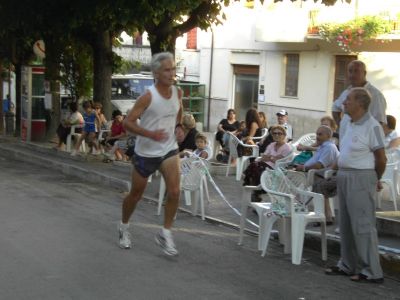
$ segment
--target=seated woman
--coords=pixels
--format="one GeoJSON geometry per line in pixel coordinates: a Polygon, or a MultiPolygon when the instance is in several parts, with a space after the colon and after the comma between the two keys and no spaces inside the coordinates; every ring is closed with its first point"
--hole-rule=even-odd
{"type": "Polygon", "coordinates": [[[198,132],[195,127],[196,123],[194,118],[193,115],[189,114],[185,114],[182,119],[182,123],[181,126],[177,127],[175,131],[179,131],[179,133],[177,133],[177,139],[179,147],[180,157],[184,157],[184,151],[186,150],[193,151],[196,149],[196,145],[195,138],[198,133],[198,132]]]}
{"type": "Polygon", "coordinates": [[[261,126],[259,127],[264,128],[268,128],[268,124],[266,116],[264,112],[261,111],[259,112],[258,113],[261,124],[261,126]]]}
{"type": "Polygon", "coordinates": [[[258,113],[256,109],[252,108],[247,111],[245,121],[246,125],[246,129],[243,131],[242,136],[242,141],[247,144],[250,144],[255,145],[255,141],[251,138],[261,136],[262,132],[262,124],[258,113]]]}
{"type": "Polygon", "coordinates": [[[102,110],[102,104],[99,102],[94,102],[94,108],[100,118],[96,119],[96,127],[97,133],[99,133],[101,129],[107,129],[107,120],[102,110]]]}
{"type": "Polygon", "coordinates": [[[227,118],[221,120],[218,126],[218,130],[216,135],[216,139],[221,145],[223,149],[227,150],[228,144],[229,136],[226,132],[232,132],[230,133],[236,134],[239,128],[239,122],[236,118],[236,113],[234,109],[229,109],[227,112],[227,118]]]}
{"type": "MultiPolygon", "coordinates": [[[[245,177],[244,180],[243,185],[258,185],[260,182],[260,178],[263,171],[267,168],[274,169],[276,161],[280,159],[285,157],[291,153],[292,149],[291,145],[286,142],[286,131],[284,127],[280,125],[275,125],[270,128],[271,135],[273,136],[274,142],[268,145],[267,148],[260,158],[250,164],[248,168],[244,172],[245,177]]],[[[263,191],[255,191],[252,196],[252,201],[254,202],[261,201],[260,195],[263,191]]]]}
{"type": "Polygon", "coordinates": [[[81,133],[82,131],[82,127],[84,123],[84,120],[82,115],[78,110],[78,105],[76,102],[72,102],[69,104],[69,108],[70,112],[66,117],[61,123],[57,129],[57,133],[59,140],[58,144],[56,147],[57,150],[64,150],[64,146],[66,143],[67,137],[70,133],[72,124],[73,125],[78,125],[75,129],[76,134],[77,133],[81,133]]]}
{"type": "MultiPolygon", "coordinates": [[[[253,137],[258,137],[262,135],[261,121],[260,120],[257,110],[253,108],[252,108],[247,111],[245,121],[246,127],[238,138],[242,140],[244,144],[255,145],[256,143],[253,139],[253,137]]],[[[240,145],[239,144],[238,151],[238,155],[240,156],[244,156],[251,155],[252,151],[251,148],[247,148],[240,145]]]]}
{"type": "Polygon", "coordinates": [[[383,124],[383,128],[385,136],[385,140],[384,141],[386,150],[387,149],[391,149],[396,148],[400,146],[400,134],[395,130],[396,126],[396,119],[395,117],[391,115],[387,115],[387,124],[383,124]]]}

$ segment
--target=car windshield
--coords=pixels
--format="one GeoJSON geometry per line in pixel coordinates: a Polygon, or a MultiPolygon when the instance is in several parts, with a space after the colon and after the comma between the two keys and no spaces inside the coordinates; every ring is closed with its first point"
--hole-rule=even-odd
{"type": "Polygon", "coordinates": [[[147,89],[153,84],[153,79],[141,78],[137,79],[117,78],[112,78],[111,100],[125,99],[129,99],[134,100],[140,96],[147,89]]]}

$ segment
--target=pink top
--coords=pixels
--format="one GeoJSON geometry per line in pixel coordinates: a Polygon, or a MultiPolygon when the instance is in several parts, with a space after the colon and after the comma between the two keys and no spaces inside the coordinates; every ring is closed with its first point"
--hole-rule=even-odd
{"type": "MultiPolygon", "coordinates": [[[[272,142],[274,143],[269,144],[263,154],[265,155],[269,155],[276,156],[280,155],[283,157],[287,157],[285,156],[289,155],[292,150],[292,147],[287,143],[285,143],[278,148],[276,150],[276,142],[272,142]]],[[[270,161],[266,162],[266,163],[272,167],[276,166],[275,165],[275,163],[270,161]]]]}

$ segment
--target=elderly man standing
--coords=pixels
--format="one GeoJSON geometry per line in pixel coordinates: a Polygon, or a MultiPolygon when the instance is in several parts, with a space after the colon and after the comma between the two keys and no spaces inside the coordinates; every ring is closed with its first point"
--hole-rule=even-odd
{"type": "MultiPolygon", "coordinates": [[[[312,169],[320,170],[322,169],[331,168],[336,165],[339,154],[339,152],[336,146],[332,141],[332,137],[333,133],[331,128],[327,126],[323,125],[317,129],[316,134],[316,140],[318,148],[314,155],[310,159],[306,161],[304,165],[297,165],[295,170],[307,172],[312,169]]],[[[336,190],[336,182],[332,180],[325,180],[322,173],[316,173],[314,178],[313,191],[319,193],[323,194],[325,199],[325,207],[326,225],[332,225],[333,221],[331,209],[329,203],[329,196],[333,196],[327,190],[336,190]]]]}
{"type": "Polygon", "coordinates": [[[375,211],[375,200],[378,191],[382,189],[382,184],[380,180],[385,169],[386,159],[384,148],[384,136],[382,126],[367,112],[372,99],[369,93],[365,88],[352,88],[344,103],[345,114],[340,129],[340,155],[338,161],[337,185],[340,209],[341,257],[337,265],[324,271],[329,275],[350,275],[351,281],[378,283],[383,283],[383,274],[379,259],[375,211]]]}
{"type": "Polygon", "coordinates": [[[343,103],[346,99],[351,89],[355,87],[363,87],[370,93],[371,97],[371,103],[369,107],[369,112],[378,122],[382,124],[386,124],[386,101],[383,95],[379,90],[366,80],[366,66],[361,60],[355,60],[349,63],[347,72],[348,76],[348,80],[350,81],[350,86],[345,90],[342,93],[334,102],[332,106],[332,115],[339,126],[343,110],[343,103]]]}

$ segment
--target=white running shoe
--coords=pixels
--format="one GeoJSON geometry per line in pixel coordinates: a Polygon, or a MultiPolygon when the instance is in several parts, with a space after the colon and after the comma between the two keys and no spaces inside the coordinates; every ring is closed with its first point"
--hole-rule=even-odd
{"type": "Polygon", "coordinates": [[[76,156],[77,154],[77,150],[74,149],[72,150],[70,155],[72,156],[76,156]]]}
{"type": "Polygon", "coordinates": [[[93,147],[92,154],[92,155],[96,156],[101,154],[101,151],[97,150],[94,148],[93,147]]]}
{"type": "Polygon", "coordinates": [[[119,244],[120,248],[125,249],[130,249],[131,247],[131,241],[130,234],[128,230],[129,229],[123,229],[119,224],[119,244]]]}
{"type": "Polygon", "coordinates": [[[157,243],[162,249],[164,253],[170,256],[174,256],[178,255],[178,252],[175,246],[173,239],[172,234],[169,230],[167,231],[163,229],[156,235],[155,239],[157,243]]]}

